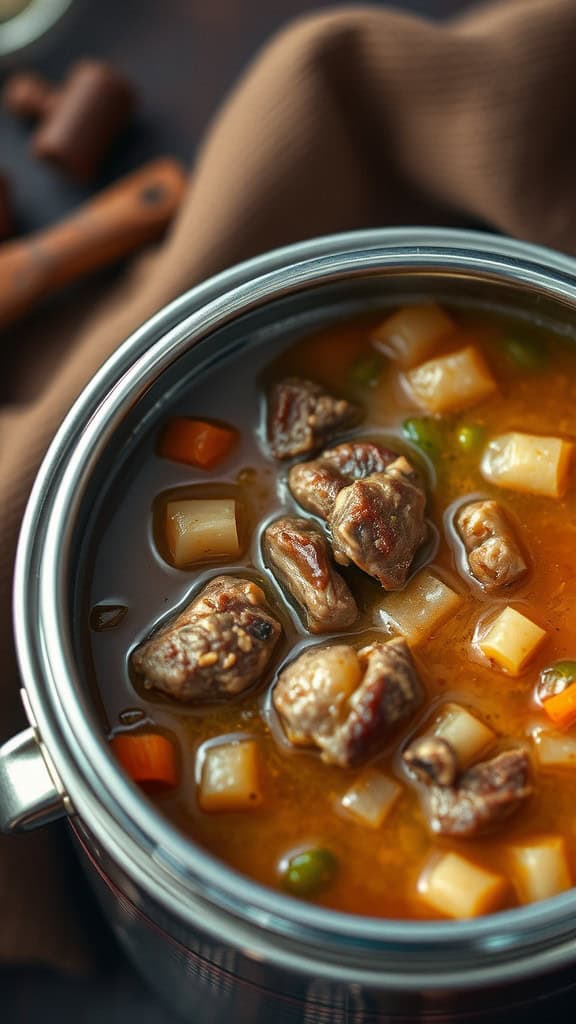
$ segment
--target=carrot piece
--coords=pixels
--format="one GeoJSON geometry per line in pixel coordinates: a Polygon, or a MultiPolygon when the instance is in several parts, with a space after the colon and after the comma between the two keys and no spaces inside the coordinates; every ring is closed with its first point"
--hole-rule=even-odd
{"type": "Polygon", "coordinates": [[[219,426],[205,421],[176,416],[166,422],[159,444],[159,454],[163,457],[205,469],[210,469],[223,460],[231,449],[236,439],[237,432],[231,428],[219,426]]]}
{"type": "Polygon", "coordinates": [[[111,746],[115,755],[123,768],[133,781],[142,784],[158,784],[164,786],[175,786],[178,782],[175,747],[173,743],[160,733],[146,732],[118,734],[111,739],[111,746]]]}
{"type": "Polygon", "coordinates": [[[543,703],[543,708],[553,723],[560,728],[567,728],[576,722],[576,685],[572,684],[563,691],[547,699],[543,703]]]}

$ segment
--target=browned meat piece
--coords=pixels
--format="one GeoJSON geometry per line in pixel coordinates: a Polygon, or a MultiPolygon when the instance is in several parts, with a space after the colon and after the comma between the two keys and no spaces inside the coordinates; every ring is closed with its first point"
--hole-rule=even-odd
{"type": "Polygon", "coordinates": [[[493,591],[517,582],[526,574],[528,567],[515,538],[504,509],[494,500],[482,500],[468,504],[459,511],[456,518],[456,525],[467,552],[469,569],[472,575],[486,591],[493,591]]]}
{"type": "Polygon", "coordinates": [[[526,751],[518,748],[505,751],[489,760],[479,763],[465,771],[458,779],[450,778],[447,758],[443,766],[446,770],[443,777],[451,781],[444,783],[429,770],[418,771],[419,749],[421,755],[425,739],[421,739],[410,745],[404,755],[404,760],[410,771],[429,786],[426,796],[426,807],[430,826],[433,832],[445,835],[472,836],[484,833],[512,815],[533,792],[530,761],[526,751]]]}
{"type": "Polygon", "coordinates": [[[455,782],[457,771],[457,761],[455,753],[449,743],[440,737],[432,736],[423,736],[412,742],[404,752],[403,759],[412,774],[427,785],[431,782],[440,786],[452,786],[455,782]]]}
{"type": "Polygon", "coordinates": [[[312,452],[326,442],[334,433],[352,424],[358,417],[359,409],[347,400],[337,398],[325,391],[323,387],[307,379],[293,377],[284,379],[274,386],[269,398],[268,415],[268,438],[271,449],[276,458],[285,459],[312,452]]]}
{"type": "Polygon", "coordinates": [[[400,455],[383,473],[373,474],[346,487],[340,491],[329,519],[336,561],[346,565],[351,560],[361,569],[377,579],[386,590],[396,590],[404,585],[416,551],[426,538],[427,532],[424,516],[426,496],[419,476],[405,457],[400,455]]]}
{"type": "Polygon", "coordinates": [[[133,668],[143,680],[144,686],[157,689],[180,701],[186,702],[213,700],[234,696],[254,684],[263,674],[281,631],[281,626],[271,613],[262,589],[250,580],[220,575],[213,579],[178,617],[146,641],[132,653],[130,660],[133,668]]]}
{"type": "Polygon", "coordinates": [[[338,493],[349,483],[383,471],[399,457],[396,452],[368,442],[348,442],[324,451],[318,459],[298,464],[291,468],[288,479],[290,489],[293,495],[302,507],[315,514],[327,519],[333,508],[338,493]]]}
{"type": "Polygon", "coordinates": [[[308,629],[313,633],[331,632],[349,627],[357,619],[358,611],[355,600],[346,583],[334,567],[329,546],[324,536],[316,524],[303,518],[287,516],[277,520],[265,529],[263,541],[265,560],[281,583],[304,611],[308,629]]]}
{"type": "Polygon", "coordinates": [[[395,731],[412,717],[424,700],[425,692],[408,647],[404,640],[397,638],[382,644],[373,644],[357,652],[347,644],[308,649],[281,673],[273,692],[273,703],[289,740],[295,745],[319,748],[324,762],[343,766],[355,765],[384,747],[395,731]]]}

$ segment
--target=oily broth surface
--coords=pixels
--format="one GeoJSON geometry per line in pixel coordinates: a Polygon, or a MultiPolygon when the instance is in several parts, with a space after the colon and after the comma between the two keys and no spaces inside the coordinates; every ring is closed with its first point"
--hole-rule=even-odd
{"type": "MultiPolygon", "coordinates": [[[[455,439],[460,424],[483,425],[487,436],[516,429],[576,437],[576,349],[543,331],[550,359],[537,373],[517,369],[501,351],[502,331],[522,335],[535,329],[485,315],[459,311],[453,314],[462,327],[462,342],[480,343],[499,385],[498,395],[466,412],[443,417],[443,451],[433,466],[401,438],[401,421],[417,412],[399,385],[395,365],[386,363],[376,388],[350,389],[351,370],[358,357],[369,352],[370,317],[324,330],[300,341],[268,366],[263,352],[209,372],[169,414],[207,416],[229,422],[241,430],[240,444],[222,465],[209,473],[162,459],[154,453],[155,436],[139,455],[138,469],[124,490],[114,497],[96,554],[89,602],[126,604],[128,611],[116,629],[90,633],[94,675],[110,731],[121,726],[120,714],[128,708],[141,709],[147,719],[176,736],[182,753],[182,781],[176,793],[154,797],[158,805],[188,836],[244,874],[271,886],[279,886],[278,864],[286,854],[314,844],[332,848],[341,863],[336,881],[318,901],[329,907],[369,915],[417,918],[435,916],[416,897],[416,879],[431,850],[453,849],[506,875],[503,842],[548,831],[566,835],[573,869],[576,865],[576,826],[570,773],[538,773],[536,797],[492,837],[459,841],[430,837],[415,793],[409,784],[382,828],[373,832],[341,814],[338,801],[359,772],[326,766],[313,753],[291,751],[278,739],[267,699],[275,671],[303,644],[328,642],[330,637],[309,638],[262,564],[259,547],[260,525],[283,509],[297,509],[285,487],[286,466],[273,463],[261,442],[261,384],[291,372],[310,376],[363,404],[367,415],[352,435],[380,439],[409,453],[428,472],[430,517],[439,529],[440,542],[432,563],[463,598],[461,607],[415,654],[431,702],[410,729],[415,732],[444,698],[456,699],[473,708],[504,738],[528,743],[528,730],[545,719],[530,697],[540,669],[551,661],[576,655],[576,486],[560,502],[488,486],[478,470],[479,452],[463,455],[455,439]],[[263,583],[285,626],[271,672],[258,690],[229,703],[190,709],[133,687],[128,670],[127,654],[157,623],[183,605],[219,567],[208,564],[186,572],[172,568],[162,558],[155,543],[153,508],[163,492],[194,493],[199,484],[202,493],[216,495],[232,486],[248,507],[252,535],[240,560],[221,566],[227,574],[246,572],[263,583]],[[444,537],[443,520],[455,503],[476,494],[495,497],[510,511],[533,567],[526,581],[506,598],[488,599],[461,576],[456,540],[444,537]],[[238,732],[258,736],[265,759],[264,806],[252,812],[208,814],[199,812],[195,796],[195,755],[202,742],[238,732]],[[477,622],[510,602],[548,631],[548,638],[523,675],[514,679],[490,668],[470,647],[477,622]]],[[[354,569],[345,572],[363,611],[355,630],[340,636],[376,635],[382,590],[354,569]]],[[[376,763],[406,783],[397,761],[406,733],[376,763]]]]}

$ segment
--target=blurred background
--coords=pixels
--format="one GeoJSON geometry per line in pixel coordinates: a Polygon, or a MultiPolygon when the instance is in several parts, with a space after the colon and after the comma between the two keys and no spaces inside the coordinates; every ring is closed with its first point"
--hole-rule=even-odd
{"type": "MultiPolygon", "coordinates": [[[[222,98],[259,47],[288,20],[310,11],[351,5],[321,0],[171,0],[74,0],[55,27],[27,51],[0,59],[3,77],[8,70],[31,67],[51,80],[60,81],[73,62],[87,55],[112,61],[135,85],[139,101],[136,121],[105,165],[105,175],[85,189],[72,185],[41,162],[30,160],[28,150],[29,131],[3,110],[0,114],[0,166],[15,183],[14,200],[18,228],[28,230],[43,226],[69,210],[90,191],[154,156],[165,152],[191,163],[194,149],[222,98]]],[[[471,6],[469,0],[398,0],[393,7],[442,19],[471,6]]],[[[57,6],[61,0],[47,0],[57,6]]]]}

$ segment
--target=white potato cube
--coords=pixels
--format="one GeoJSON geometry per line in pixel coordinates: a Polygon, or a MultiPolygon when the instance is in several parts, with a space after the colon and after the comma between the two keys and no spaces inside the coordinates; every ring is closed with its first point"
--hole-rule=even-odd
{"type": "Polygon", "coordinates": [[[566,490],[568,482],[568,475],[574,447],[572,443],[557,437],[540,436],[514,432],[494,437],[487,446],[484,452],[481,464],[481,471],[486,480],[501,487],[549,497],[562,497],[566,490]]]}
{"type": "Polygon", "coordinates": [[[549,898],[572,887],[572,882],[567,857],[565,840],[562,836],[542,836],[521,844],[515,844],[509,848],[509,856],[514,877],[521,903],[529,903],[549,898]]]}
{"type": "Polygon", "coordinates": [[[396,360],[404,367],[412,367],[430,355],[438,342],[454,332],[456,326],[454,322],[442,308],[435,303],[423,303],[402,308],[373,329],[371,336],[377,347],[396,360]]]}
{"type": "Polygon", "coordinates": [[[506,879],[482,868],[456,853],[445,853],[425,868],[418,882],[418,890],[423,900],[436,911],[450,918],[470,918],[491,912],[500,906],[508,888],[506,879]]]}
{"type": "Polygon", "coordinates": [[[576,769],[576,735],[564,734],[548,731],[539,728],[532,733],[535,748],[536,758],[541,768],[559,768],[576,769]]]}
{"type": "Polygon", "coordinates": [[[547,636],[546,631],[524,615],[508,605],[490,625],[487,631],[477,643],[483,654],[511,675],[519,675],[527,663],[547,636]]]}
{"type": "Polygon", "coordinates": [[[411,645],[416,645],[426,639],[442,622],[455,613],[461,603],[462,599],[460,595],[432,573],[429,569],[423,569],[414,577],[402,591],[387,594],[380,609],[380,616],[384,622],[407,639],[411,645]]]}
{"type": "Polygon", "coordinates": [[[401,793],[401,786],[388,776],[375,769],[368,769],[360,775],[352,786],[343,796],[341,802],[343,808],[360,823],[374,829],[379,828],[389,814],[401,793]]]}
{"type": "Polygon", "coordinates": [[[240,550],[236,518],[236,501],[230,497],[222,499],[192,499],[171,501],[167,503],[165,527],[168,546],[174,565],[179,568],[219,556],[232,557],[238,554],[240,550]]]}
{"type": "Polygon", "coordinates": [[[210,812],[246,810],[258,807],[262,802],[260,751],[256,741],[248,739],[240,739],[209,746],[204,752],[198,798],[201,809],[210,812]]]}
{"type": "Polygon", "coordinates": [[[432,730],[433,734],[443,739],[450,744],[456,755],[459,769],[463,770],[475,761],[495,743],[496,737],[495,733],[476,716],[465,708],[455,703],[446,704],[441,710],[432,730]]]}
{"type": "Polygon", "coordinates": [[[473,346],[468,346],[460,350],[428,361],[405,374],[414,401],[423,409],[435,415],[467,408],[480,402],[495,392],[496,383],[479,351],[473,346]]]}

